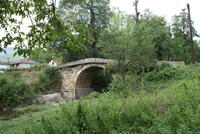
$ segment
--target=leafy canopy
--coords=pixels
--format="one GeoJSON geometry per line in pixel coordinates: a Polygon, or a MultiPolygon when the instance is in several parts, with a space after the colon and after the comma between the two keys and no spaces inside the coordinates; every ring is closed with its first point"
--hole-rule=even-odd
{"type": "MultiPolygon", "coordinates": [[[[29,54],[36,49],[43,49],[48,48],[51,43],[59,42],[59,39],[65,39],[65,45],[69,46],[69,48],[76,49],[80,48],[79,44],[81,44],[86,40],[82,40],[84,32],[84,28],[71,22],[69,22],[66,24],[57,12],[56,1],[53,0],[50,2],[46,0],[26,0],[28,1],[20,0],[1,0],[0,11],[1,14],[0,19],[0,25],[1,25],[0,29],[4,34],[0,39],[0,52],[5,50],[3,49],[10,45],[15,45],[15,49],[17,50],[17,54],[25,56],[31,55],[29,54]],[[26,24],[28,25],[26,31],[24,28],[24,22],[27,23],[30,21],[30,24],[26,24]],[[78,33],[74,37],[74,32],[78,33]]],[[[77,0],[70,0],[75,1],[77,0]]]]}

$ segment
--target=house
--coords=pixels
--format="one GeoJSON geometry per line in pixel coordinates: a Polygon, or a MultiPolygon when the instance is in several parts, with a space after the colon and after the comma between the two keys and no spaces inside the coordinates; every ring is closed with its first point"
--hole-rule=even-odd
{"type": "Polygon", "coordinates": [[[9,64],[8,64],[4,62],[0,61],[0,69],[5,69],[10,68],[9,64]]]}
{"type": "Polygon", "coordinates": [[[11,63],[10,64],[11,69],[12,67],[19,68],[28,68],[35,65],[39,64],[41,64],[30,59],[24,59],[11,63]]]}
{"type": "Polygon", "coordinates": [[[49,66],[54,67],[58,65],[58,63],[56,61],[52,60],[48,63],[49,66]]]}

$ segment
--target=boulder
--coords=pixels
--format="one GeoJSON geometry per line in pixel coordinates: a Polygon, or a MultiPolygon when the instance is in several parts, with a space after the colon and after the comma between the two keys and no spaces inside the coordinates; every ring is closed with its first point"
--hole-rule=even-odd
{"type": "Polygon", "coordinates": [[[54,106],[61,104],[63,104],[67,102],[68,101],[64,98],[63,97],[61,93],[55,93],[51,94],[43,95],[37,100],[41,103],[52,105],[56,105],[54,106]]]}

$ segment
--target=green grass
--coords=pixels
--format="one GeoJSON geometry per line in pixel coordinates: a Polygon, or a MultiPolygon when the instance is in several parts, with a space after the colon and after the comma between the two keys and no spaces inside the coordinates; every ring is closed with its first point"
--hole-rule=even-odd
{"type": "Polygon", "coordinates": [[[22,109],[16,113],[18,117],[15,118],[7,121],[0,121],[0,134],[23,134],[25,130],[26,129],[34,124],[36,124],[40,122],[42,116],[45,116],[53,113],[58,109],[57,107],[47,106],[38,105],[34,105],[26,108],[22,109]]]}
{"type": "Polygon", "coordinates": [[[38,124],[33,125],[32,129],[27,130],[29,133],[34,134],[42,133],[47,134],[51,133],[54,134],[66,134],[70,133],[79,134],[79,133],[86,134],[117,134],[121,133],[128,134],[126,133],[141,134],[179,134],[198,133],[200,130],[200,96],[199,98],[200,90],[200,86],[198,82],[200,80],[182,80],[164,90],[155,91],[151,93],[143,91],[136,95],[134,94],[129,94],[129,96],[125,98],[115,93],[107,93],[94,100],[83,100],[79,102],[68,104],[64,106],[53,116],[47,116],[38,124]]]}
{"type": "Polygon", "coordinates": [[[176,83],[180,81],[181,80],[167,80],[165,81],[151,82],[149,82],[145,83],[145,88],[143,88],[147,91],[151,91],[149,92],[156,90],[162,90],[166,89],[170,87],[173,87],[176,83]]]}

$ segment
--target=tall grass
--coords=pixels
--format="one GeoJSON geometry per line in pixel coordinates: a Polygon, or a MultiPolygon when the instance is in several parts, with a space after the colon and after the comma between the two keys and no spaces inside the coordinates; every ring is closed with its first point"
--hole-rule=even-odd
{"type": "Polygon", "coordinates": [[[39,124],[33,127],[26,130],[26,133],[32,134],[36,134],[40,133],[45,134],[173,134],[191,134],[200,132],[200,104],[199,106],[200,98],[199,96],[200,92],[200,85],[197,79],[193,80],[184,80],[178,83],[173,87],[162,91],[156,92],[149,94],[142,92],[138,95],[133,94],[126,98],[123,98],[122,96],[112,92],[109,92],[101,96],[97,99],[91,100],[84,100],[70,104],[62,106],[59,111],[53,115],[44,117],[39,124]]]}

